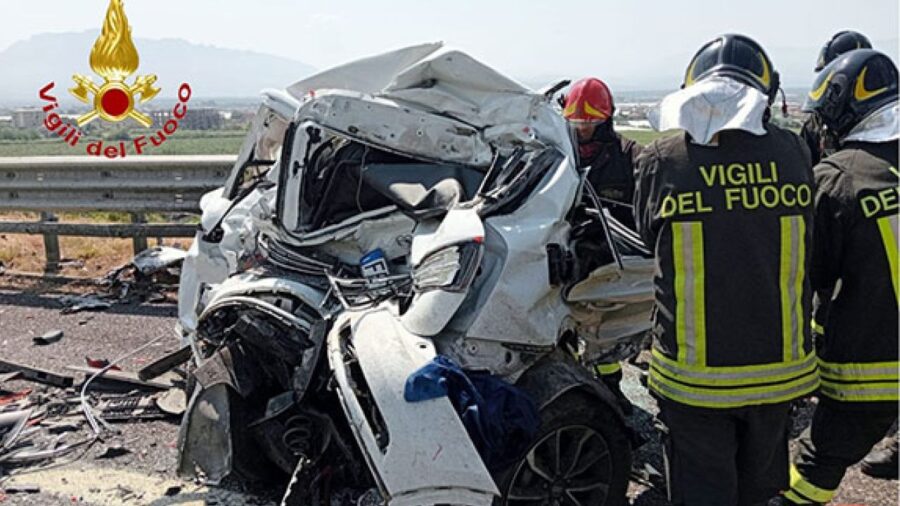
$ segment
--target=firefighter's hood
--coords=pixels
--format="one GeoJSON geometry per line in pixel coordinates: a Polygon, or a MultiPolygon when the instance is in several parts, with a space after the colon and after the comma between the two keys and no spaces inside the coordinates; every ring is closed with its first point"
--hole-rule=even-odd
{"type": "Polygon", "coordinates": [[[649,113],[648,118],[654,129],[661,131],[680,129],[690,134],[695,143],[709,144],[717,132],[725,130],[743,130],[756,135],[764,135],[766,131],[763,124],[763,118],[768,106],[768,100],[765,94],[750,86],[745,85],[727,77],[713,76],[668,95],[649,113]]]}

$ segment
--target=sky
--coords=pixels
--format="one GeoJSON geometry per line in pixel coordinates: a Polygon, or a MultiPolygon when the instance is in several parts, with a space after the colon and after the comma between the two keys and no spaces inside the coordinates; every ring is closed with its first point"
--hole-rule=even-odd
{"type": "MultiPolygon", "coordinates": [[[[462,49],[513,76],[530,80],[563,76],[595,75],[637,83],[679,78],[695,49],[717,34],[734,31],[747,34],[762,43],[778,68],[780,52],[787,59],[790,50],[804,49],[804,66],[807,52],[811,68],[817,50],[836,31],[849,28],[864,32],[874,41],[898,43],[898,0],[755,0],[733,1],[676,0],[573,0],[553,1],[507,0],[345,0],[339,1],[261,0],[126,0],[125,8],[136,38],[181,38],[197,43],[263,52],[296,59],[322,69],[359,57],[411,44],[440,40],[462,49]]],[[[0,0],[0,52],[13,43],[38,33],[80,31],[99,28],[109,0],[0,0]]]]}

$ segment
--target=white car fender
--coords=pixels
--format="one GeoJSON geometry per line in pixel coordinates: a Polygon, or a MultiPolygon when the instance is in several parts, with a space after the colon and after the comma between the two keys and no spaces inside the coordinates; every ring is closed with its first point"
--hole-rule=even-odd
{"type": "Polygon", "coordinates": [[[451,401],[445,396],[419,402],[407,402],[404,398],[404,385],[409,376],[432,359],[436,353],[432,342],[407,332],[398,323],[390,307],[383,305],[370,310],[344,313],[338,317],[327,338],[327,353],[337,386],[337,392],[351,427],[368,464],[385,492],[388,506],[419,506],[437,504],[451,504],[471,506],[489,506],[499,492],[451,401]],[[381,429],[371,425],[359,396],[362,387],[378,407],[388,439],[380,444],[376,434],[381,429]],[[342,341],[350,338],[357,356],[355,360],[365,378],[365,386],[354,385],[342,341]]]}

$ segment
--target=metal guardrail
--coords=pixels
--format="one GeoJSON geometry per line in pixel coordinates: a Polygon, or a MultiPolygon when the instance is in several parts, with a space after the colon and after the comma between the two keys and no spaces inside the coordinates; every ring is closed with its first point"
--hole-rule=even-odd
{"type": "Polygon", "coordinates": [[[198,211],[198,202],[203,193],[222,185],[235,160],[235,156],[203,155],[199,156],[138,156],[115,160],[100,159],[92,157],[40,157],[0,158],[0,211],[50,211],[193,212],[198,211]]]}
{"type": "Polygon", "coordinates": [[[43,234],[48,271],[56,271],[60,258],[58,236],[133,237],[135,253],[147,248],[146,237],[193,237],[196,225],[174,224],[146,224],[145,213],[198,213],[200,196],[224,183],[236,159],[234,155],[192,155],[188,156],[137,156],[113,160],[90,157],[26,157],[0,158],[0,212],[24,211],[41,213],[41,220],[36,222],[18,222],[0,221],[0,233],[43,234]],[[131,214],[132,224],[59,223],[53,212],[92,212],[96,211],[122,212],[131,214]]]}

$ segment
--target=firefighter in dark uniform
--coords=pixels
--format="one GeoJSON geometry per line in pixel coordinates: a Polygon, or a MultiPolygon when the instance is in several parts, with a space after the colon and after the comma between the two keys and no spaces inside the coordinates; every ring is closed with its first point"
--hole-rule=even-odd
{"type": "Polygon", "coordinates": [[[660,418],[667,430],[666,452],[670,499],[677,505],[762,505],[788,485],[788,430],[790,401],[811,393],[820,385],[809,330],[810,290],[807,276],[812,238],[813,182],[809,151],[799,136],[769,123],[770,106],[778,90],[779,77],[761,46],[742,35],[723,35],[704,45],[688,66],[682,90],[666,97],[659,107],[662,117],[655,126],[662,131],[677,123],[685,132],[656,140],[644,148],[638,160],[634,208],[639,232],[656,254],[654,338],[648,387],[660,403],[660,418]],[[710,118],[723,123],[720,129],[709,131],[710,118]]]}
{"type": "MultiPolygon", "coordinates": [[[[872,48],[870,40],[864,35],[856,31],[846,30],[835,33],[820,50],[814,70],[819,72],[840,55],[852,50],[872,48]]],[[[861,472],[875,478],[896,479],[898,474],[898,447],[897,436],[888,439],[884,449],[875,450],[861,462],[861,472]]],[[[834,153],[836,141],[833,134],[827,130],[818,115],[810,114],[802,126],[800,134],[810,148],[814,166],[823,158],[834,153]]],[[[814,341],[824,334],[824,323],[827,319],[827,314],[831,293],[815,292],[813,302],[814,311],[812,324],[814,341]]]]}
{"type": "MultiPolygon", "coordinates": [[[[563,115],[569,125],[577,144],[579,168],[588,168],[588,180],[612,216],[630,229],[635,230],[631,201],[634,191],[634,160],[641,150],[636,142],[625,138],[615,132],[613,118],[615,109],[612,95],[607,85],[599,79],[590,77],[576,81],[562,99],[563,115]]],[[[632,409],[631,404],[620,390],[620,383],[623,376],[621,366],[618,362],[596,364],[595,372],[611,389],[619,401],[620,406],[628,413],[632,409]]]]}
{"type": "Polygon", "coordinates": [[[799,456],[791,470],[791,487],[785,494],[785,504],[817,504],[830,502],[847,468],[862,459],[885,434],[898,416],[898,282],[898,209],[900,205],[900,172],[898,168],[898,71],[889,57],[868,48],[844,53],[820,72],[803,108],[813,113],[839,140],[839,150],[814,168],[817,185],[814,254],[810,276],[814,288],[833,294],[823,334],[816,342],[822,383],[819,402],[810,428],[801,439],[799,456]]]}
{"type": "MultiPolygon", "coordinates": [[[[827,65],[840,55],[855,49],[872,48],[871,41],[864,35],[856,31],[846,30],[834,34],[830,40],[826,42],[820,51],[814,71],[819,72],[827,65]]],[[[800,135],[806,142],[811,152],[813,164],[817,164],[823,156],[827,156],[833,147],[833,141],[826,138],[823,126],[816,115],[810,115],[801,127],[800,135]]]]}

